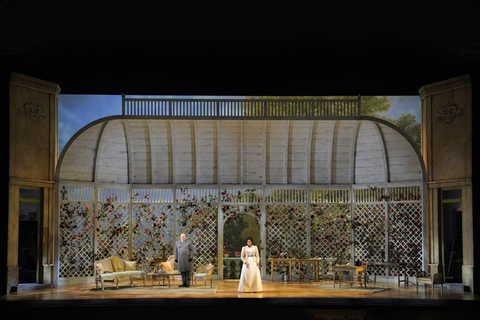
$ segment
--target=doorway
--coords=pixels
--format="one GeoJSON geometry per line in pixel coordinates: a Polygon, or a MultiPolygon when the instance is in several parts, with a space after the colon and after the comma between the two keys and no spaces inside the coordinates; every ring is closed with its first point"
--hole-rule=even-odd
{"type": "Polygon", "coordinates": [[[443,263],[445,278],[445,282],[450,283],[462,283],[463,246],[462,237],[462,190],[459,188],[443,188],[441,191],[441,201],[443,229],[443,263]]]}
{"type": "Polygon", "coordinates": [[[230,218],[225,222],[224,233],[224,252],[228,252],[229,257],[225,257],[224,262],[225,266],[224,279],[239,279],[242,263],[238,254],[246,244],[246,239],[250,236],[253,240],[253,244],[260,248],[260,230],[258,222],[252,215],[246,213],[244,214],[238,214],[235,218],[230,218]],[[238,256],[234,256],[236,252],[238,256]]]}
{"type": "Polygon", "coordinates": [[[39,260],[40,262],[40,235],[39,235],[41,216],[41,188],[33,188],[24,187],[20,188],[19,211],[19,229],[18,252],[19,280],[19,284],[40,283],[39,260]]]}

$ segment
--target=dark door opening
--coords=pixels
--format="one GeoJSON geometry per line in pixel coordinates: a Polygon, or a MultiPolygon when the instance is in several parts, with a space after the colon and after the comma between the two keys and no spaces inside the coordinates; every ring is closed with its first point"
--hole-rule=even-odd
{"type": "Polygon", "coordinates": [[[462,283],[463,246],[462,239],[462,223],[461,194],[461,189],[442,189],[442,208],[443,230],[443,256],[445,281],[449,283],[462,283]]]}
{"type": "Polygon", "coordinates": [[[40,189],[20,188],[19,213],[19,229],[18,252],[19,278],[19,283],[38,283],[39,257],[39,234],[40,202],[40,189]]]}
{"type": "Polygon", "coordinates": [[[248,237],[252,237],[255,245],[256,245],[260,248],[260,230],[257,222],[255,218],[247,214],[242,214],[236,218],[230,218],[226,223],[224,230],[224,253],[227,252],[230,257],[224,259],[225,269],[224,278],[229,279],[239,279],[242,263],[239,257],[235,257],[235,253],[241,253],[242,247],[246,245],[246,241],[248,237]]]}

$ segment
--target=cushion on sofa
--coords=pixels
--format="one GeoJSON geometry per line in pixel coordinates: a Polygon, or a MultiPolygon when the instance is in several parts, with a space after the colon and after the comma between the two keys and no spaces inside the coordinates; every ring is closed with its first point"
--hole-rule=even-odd
{"type": "Polygon", "coordinates": [[[173,271],[173,269],[170,262],[161,262],[161,263],[163,270],[168,271],[173,271]]]}
{"type": "Polygon", "coordinates": [[[125,271],[135,271],[136,269],[136,262],[134,261],[129,261],[125,260],[124,263],[125,267],[125,271]]]}
{"type": "Polygon", "coordinates": [[[104,269],[104,273],[110,273],[114,271],[112,263],[110,258],[107,258],[100,261],[101,264],[102,262],[104,269]]]}
{"type": "Polygon", "coordinates": [[[111,259],[114,273],[115,272],[120,272],[125,271],[124,267],[124,263],[123,260],[115,256],[111,257],[111,259]]]}

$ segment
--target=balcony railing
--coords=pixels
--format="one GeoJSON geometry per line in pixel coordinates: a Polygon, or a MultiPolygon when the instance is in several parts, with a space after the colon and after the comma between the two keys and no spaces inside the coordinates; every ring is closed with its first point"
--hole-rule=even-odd
{"type": "Polygon", "coordinates": [[[357,117],[361,116],[361,108],[360,97],[353,99],[234,99],[174,99],[152,98],[126,98],[123,94],[122,101],[122,115],[137,116],[188,117],[228,118],[233,117],[278,118],[290,117],[297,118],[325,118],[348,117],[357,117]]]}

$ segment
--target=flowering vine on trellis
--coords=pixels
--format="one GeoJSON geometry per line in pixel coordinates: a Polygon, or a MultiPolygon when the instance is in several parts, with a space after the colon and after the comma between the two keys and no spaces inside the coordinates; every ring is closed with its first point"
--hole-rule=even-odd
{"type": "MultiPolygon", "coordinates": [[[[377,261],[404,262],[408,264],[407,271],[409,275],[413,275],[418,271],[422,269],[422,240],[423,228],[422,224],[423,218],[422,211],[421,196],[418,189],[414,189],[417,193],[408,193],[400,192],[393,188],[387,195],[383,189],[379,196],[372,200],[377,200],[369,203],[359,204],[355,205],[355,219],[357,220],[358,228],[355,233],[355,251],[356,259],[364,260],[377,261]],[[386,237],[388,237],[388,249],[387,251],[386,237]],[[388,221],[385,215],[388,209],[388,221]]],[[[401,271],[395,268],[390,268],[390,275],[393,275],[401,271]]],[[[371,192],[375,191],[375,188],[370,188],[371,192]]]]}
{"type": "Polygon", "coordinates": [[[318,246],[312,247],[311,255],[315,257],[334,259],[336,264],[344,264],[350,261],[352,239],[351,234],[351,230],[355,228],[358,224],[355,218],[353,221],[350,216],[350,208],[349,204],[338,202],[327,206],[322,204],[312,205],[310,215],[311,220],[312,240],[324,244],[320,247],[318,246]]]}
{"type": "MultiPolygon", "coordinates": [[[[59,225],[61,231],[59,239],[59,249],[62,259],[62,267],[60,271],[61,274],[73,273],[76,274],[92,274],[91,267],[93,259],[91,250],[78,250],[78,248],[93,247],[93,206],[89,204],[85,204],[79,202],[62,202],[59,209],[62,213],[59,225]]],[[[68,200],[68,193],[63,188],[63,200],[68,200]]]]}
{"type": "MultiPolygon", "coordinates": [[[[196,248],[195,266],[208,262],[218,265],[218,249],[218,214],[222,212],[225,225],[245,214],[253,215],[259,228],[264,230],[266,243],[262,245],[266,256],[311,257],[334,259],[339,264],[349,262],[352,256],[356,260],[377,260],[403,261],[409,263],[409,274],[422,268],[423,205],[421,199],[421,186],[413,187],[414,193],[398,191],[396,187],[377,189],[358,189],[367,194],[366,200],[345,198],[336,201],[331,196],[333,190],[312,190],[323,194],[321,198],[308,197],[305,189],[272,190],[275,197],[261,195],[254,189],[150,189],[130,194],[128,189],[116,189],[111,193],[105,188],[67,186],[60,189],[59,243],[60,277],[91,275],[93,261],[114,255],[141,261],[172,255],[175,238],[182,231],[187,232],[196,248]],[[150,190],[155,194],[178,194],[166,200],[151,198],[150,190]],[[83,189],[91,189],[89,197],[69,195],[69,190],[81,190],[76,192],[87,192],[83,189]],[[101,196],[101,200],[95,200],[94,192],[101,196]]],[[[390,269],[390,275],[399,271],[390,269]]]]}
{"type": "Polygon", "coordinates": [[[395,262],[404,262],[408,261],[409,265],[408,271],[410,276],[414,275],[422,269],[422,249],[421,245],[422,225],[422,212],[418,202],[413,202],[410,200],[419,200],[421,196],[413,194],[394,193],[390,197],[392,200],[389,206],[389,241],[388,252],[389,260],[395,262]]]}
{"type": "Polygon", "coordinates": [[[182,231],[188,234],[195,248],[194,268],[198,268],[201,265],[207,263],[217,264],[217,240],[218,228],[217,224],[218,206],[217,202],[218,198],[216,194],[207,191],[199,196],[190,194],[189,188],[180,188],[180,197],[175,198],[178,223],[182,231]]]}
{"type": "Polygon", "coordinates": [[[113,193],[110,195],[105,197],[105,201],[101,204],[96,217],[98,223],[96,230],[98,237],[98,246],[97,251],[95,254],[95,260],[99,260],[115,254],[125,259],[129,259],[128,244],[127,238],[129,233],[130,223],[126,212],[127,206],[124,204],[117,203],[118,197],[113,193]]]}
{"type": "Polygon", "coordinates": [[[166,242],[164,238],[168,235],[171,237],[171,232],[172,228],[169,224],[169,215],[171,215],[171,209],[164,206],[155,205],[150,202],[150,194],[146,193],[142,195],[135,191],[132,197],[132,202],[135,215],[132,230],[134,239],[140,239],[135,242],[132,254],[134,260],[139,261],[143,261],[152,260],[158,257],[166,257],[174,253],[171,243],[166,242]]]}
{"type": "Polygon", "coordinates": [[[225,188],[219,193],[221,194],[222,208],[225,224],[228,224],[230,220],[236,220],[241,218],[242,214],[247,213],[247,212],[254,217],[258,224],[261,217],[261,210],[260,206],[254,203],[261,201],[261,197],[256,193],[257,189],[247,189],[242,192],[242,190],[238,190],[233,193],[229,193],[225,188]],[[234,203],[238,203],[238,205],[231,205],[234,203]]]}

